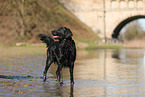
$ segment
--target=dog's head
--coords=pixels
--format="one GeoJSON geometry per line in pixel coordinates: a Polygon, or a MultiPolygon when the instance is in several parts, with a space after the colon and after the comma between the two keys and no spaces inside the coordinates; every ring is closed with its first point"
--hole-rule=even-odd
{"type": "Polygon", "coordinates": [[[71,30],[65,27],[61,27],[56,30],[51,31],[52,34],[54,39],[59,39],[60,40],[69,38],[73,36],[72,32],[70,31],[71,30]]]}

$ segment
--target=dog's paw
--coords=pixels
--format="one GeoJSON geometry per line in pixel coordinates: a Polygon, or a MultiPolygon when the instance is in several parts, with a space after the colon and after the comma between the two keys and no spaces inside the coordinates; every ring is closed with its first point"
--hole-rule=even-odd
{"type": "Polygon", "coordinates": [[[46,76],[43,76],[43,82],[47,81],[46,80],[46,76]]]}
{"type": "Polygon", "coordinates": [[[71,85],[74,85],[74,80],[72,83],[71,81],[71,85]]]}
{"type": "Polygon", "coordinates": [[[60,86],[61,85],[65,84],[63,82],[59,82],[60,86]]]}

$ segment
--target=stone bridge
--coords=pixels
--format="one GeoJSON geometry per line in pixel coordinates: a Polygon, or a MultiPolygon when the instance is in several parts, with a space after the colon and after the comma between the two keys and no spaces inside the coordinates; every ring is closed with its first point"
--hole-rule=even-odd
{"type": "Polygon", "coordinates": [[[87,25],[96,33],[102,38],[104,39],[111,38],[118,38],[120,32],[123,27],[128,23],[134,20],[142,18],[145,18],[145,0],[59,0],[60,2],[78,18],[87,25]]]}

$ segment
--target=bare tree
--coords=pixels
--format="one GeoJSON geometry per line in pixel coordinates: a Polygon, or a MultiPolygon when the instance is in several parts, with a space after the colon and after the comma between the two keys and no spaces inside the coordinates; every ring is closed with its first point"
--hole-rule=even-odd
{"type": "Polygon", "coordinates": [[[15,29],[18,36],[28,36],[29,34],[30,38],[33,34],[32,31],[36,28],[36,24],[35,21],[33,21],[35,17],[34,16],[35,11],[34,10],[34,6],[37,6],[34,4],[36,1],[34,3],[34,0],[29,0],[31,1],[27,0],[15,0],[13,1],[12,2],[12,7],[14,8],[15,20],[15,29]]]}
{"type": "Polygon", "coordinates": [[[124,32],[123,31],[120,37],[126,40],[129,40],[140,39],[144,37],[145,37],[145,32],[138,20],[136,20],[132,22],[126,25],[127,26],[123,29],[125,29],[124,32]]]}
{"type": "MultiPolygon", "coordinates": [[[[7,13],[9,6],[10,1],[8,0],[9,1],[5,0],[1,0],[0,3],[0,17],[2,17],[7,13]]],[[[3,19],[4,18],[0,18],[0,23],[3,19]]]]}

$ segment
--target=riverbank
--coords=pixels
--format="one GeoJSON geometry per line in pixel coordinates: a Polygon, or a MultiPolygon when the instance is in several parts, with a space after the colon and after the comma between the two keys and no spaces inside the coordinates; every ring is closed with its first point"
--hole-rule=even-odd
{"type": "MultiPolygon", "coordinates": [[[[126,48],[137,49],[145,49],[145,40],[134,40],[132,41],[126,41],[122,43],[96,43],[92,41],[84,42],[76,41],[75,40],[76,44],[77,49],[122,49],[126,48]]],[[[34,43],[36,44],[32,43],[34,44],[24,43],[16,43],[15,45],[11,46],[4,46],[0,44],[0,47],[5,47],[3,48],[10,47],[44,47],[45,49],[46,45],[43,43],[34,43]]]]}
{"type": "Polygon", "coordinates": [[[90,49],[95,48],[100,48],[113,49],[121,49],[125,48],[136,49],[145,49],[145,40],[143,39],[139,40],[134,40],[121,42],[115,43],[102,43],[94,44],[96,43],[91,43],[89,47],[90,49]]]}
{"type": "Polygon", "coordinates": [[[144,48],[145,50],[145,40],[143,39],[141,40],[135,40],[129,41],[125,41],[122,45],[128,48],[144,48]]]}
{"type": "Polygon", "coordinates": [[[1,20],[0,33],[0,44],[7,45],[5,46],[10,46],[14,45],[18,42],[35,43],[39,43],[40,41],[37,35],[41,33],[49,35],[51,35],[51,31],[60,27],[65,26],[70,29],[73,33],[73,37],[75,40],[82,41],[92,41],[99,40],[99,38],[97,34],[93,32],[93,30],[87,26],[87,25],[82,22],[74,15],[69,11],[61,4],[57,1],[59,0],[43,0],[43,2],[42,2],[39,0],[33,0],[29,2],[25,2],[25,6],[23,10],[18,10],[16,9],[21,9],[22,4],[21,0],[13,0],[10,4],[10,1],[8,0],[0,2],[4,5],[3,7],[4,11],[0,12],[1,16],[2,16],[0,20],[1,20]],[[24,20],[23,21],[21,16],[23,16],[24,20]],[[25,14],[23,13],[24,11],[25,13],[25,14]]]}

